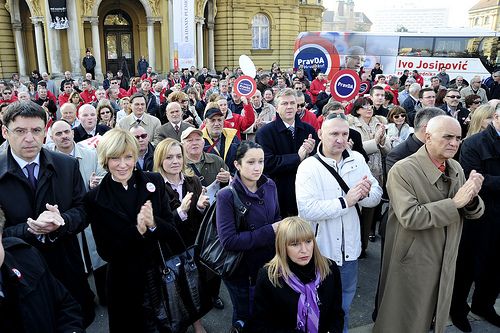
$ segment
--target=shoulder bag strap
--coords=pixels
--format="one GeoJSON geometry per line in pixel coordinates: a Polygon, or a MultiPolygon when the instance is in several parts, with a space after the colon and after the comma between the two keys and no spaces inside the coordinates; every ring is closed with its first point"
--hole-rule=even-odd
{"type": "Polygon", "coordinates": [[[233,196],[233,205],[235,210],[236,224],[237,229],[239,229],[240,228],[245,215],[246,215],[248,209],[247,208],[242,202],[239,197],[235,189],[232,185],[229,185],[225,188],[227,188],[232,192],[233,196]]]}
{"type": "MultiPolygon", "coordinates": [[[[344,192],[347,194],[350,189],[349,187],[335,169],[330,166],[320,158],[318,154],[315,154],[314,157],[332,174],[344,192]]],[[[355,206],[356,210],[357,211],[359,216],[361,217],[361,211],[359,206],[356,202],[355,206]]]]}
{"type": "Polygon", "coordinates": [[[195,174],[199,179],[201,183],[203,186],[207,186],[204,176],[203,176],[194,163],[188,163],[188,166],[191,167],[191,168],[195,174]]]}

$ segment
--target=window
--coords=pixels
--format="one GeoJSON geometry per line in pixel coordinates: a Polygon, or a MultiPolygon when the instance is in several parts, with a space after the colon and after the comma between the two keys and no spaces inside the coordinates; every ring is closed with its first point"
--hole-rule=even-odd
{"type": "Polygon", "coordinates": [[[269,49],[269,35],[270,33],[269,20],[267,16],[263,14],[256,14],[252,21],[252,49],[269,49]]]}
{"type": "Polygon", "coordinates": [[[430,56],[433,46],[433,37],[400,37],[399,54],[401,56],[430,56]]]}
{"type": "Polygon", "coordinates": [[[477,50],[480,40],[479,38],[459,37],[438,37],[435,41],[433,56],[442,57],[469,57],[478,56],[477,50]]]}
{"type": "Polygon", "coordinates": [[[479,19],[480,21],[479,17],[476,17],[474,20],[474,24],[475,26],[479,25],[479,19]]]}
{"type": "Polygon", "coordinates": [[[486,25],[490,24],[490,16],[485,16],[484,19],[484,25],[486,25]]]}

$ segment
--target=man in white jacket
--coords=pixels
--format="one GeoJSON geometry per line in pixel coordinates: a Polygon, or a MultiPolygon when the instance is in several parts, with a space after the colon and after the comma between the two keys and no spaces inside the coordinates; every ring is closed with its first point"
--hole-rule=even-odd
{"type": "Polygon", "coordinates": [[[348,143],[349,127],[346,117],[342,114],[332,114],[327,117],[318,133],[321,142],[316,156],[312,156],[304,160],[299,166],[296,179],[296,194],[299,216],[311,222],[321,253],[337,263],[341,272],[342,288],[342,307],[345,313],[344,332],[347,332],[349,311],[357,287],[358,259],[361,252],[360,225],[356,204],[362,207],[374,207],[380,202],[382,190],[377,181],[372,175],[368,166],[363,156],[357,152],[350,150],[348,143]],[[349,188],[345,191],[328,168],[335,170],[349,188]]]}

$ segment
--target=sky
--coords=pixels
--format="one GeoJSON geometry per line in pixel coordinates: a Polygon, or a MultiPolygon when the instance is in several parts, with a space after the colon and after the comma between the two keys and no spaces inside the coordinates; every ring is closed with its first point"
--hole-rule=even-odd
{"type": "MultiPolygon", "coordinates": [[[[480,1],[478,0],[420,0],[416,1],[402,0],[390,1],[358,0],[354,0],[355,6],[355,11],[363,11],[369,17],[370,10],[378,9],[399,8],[404,7],[409,8],[409,15],[411,8],[450,8],[448,26],[453,27],[466,26],[467,24],[468,10],[477,3],[480,1]]],[[[328,10],[336,10],[337,6],[337,0],[324,0],[324,3],[328,10]]]]}

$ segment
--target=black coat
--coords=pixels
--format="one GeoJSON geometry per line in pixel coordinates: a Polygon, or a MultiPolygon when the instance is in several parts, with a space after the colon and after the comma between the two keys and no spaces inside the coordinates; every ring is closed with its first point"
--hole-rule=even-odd
{"type": "Polygon", "coordinates": [[[49,332],[84,332],[81,308],[63,285],[51,274],[47,265],[43,258],[37,250],[18,238],[10,237],[2,239],[5,252],[5,260],[0,270],[0,285],[5,297],[0,304],[0,331],[5,333],[16,332],[44,333],[49,332]],[[18,276],[13,272],[19,272],[18,276]]]}
{"type": "Polygon", "coordinates": [[[277,188],[281,216],[284,217],[298,215],[295,190],[295,182],[297,170],[301,161],[298,152],[305,139],[311,134],[316,141],[316,145],[314,151],[309,155],[314,156],[319,139],[315,130],[312,126],[301,121],[298,115],[295,118],[295,133],[294,138],[277,113],[275,120],[263,126],[256,134],[256,142],[262,146],[265,154],[264,172],[267,176],[275,181],[277,188]]]}
{"type": "MultiPolygon", "coordinates": [[[[301,331],[296,330],[297,322],[297,314],[298,300],[300,295],[288,286],[283,279],[279,279],[282,287],[274,287],[268,277],[267,268],[262,268],[259,272],[255,289],[253,316],[249,323],[248,332],[253,333],[297,333],[301,331]]],[[[343,331],[344,317],[344,312],[342,309],[342,289],[339,269],[333,261],[330,267],[332,272],[320,284],[317,290],[320,302],[319,307],[320,313],[318,333],[339,333],[343,331]]]]}
{"type": "Polygon", "coordinates": [[[494,126],[490,124],[485,130],[466,139],[462,144],[460,156],[460,162],[467,178],[471,170],[475,170],[483,175],[484,179],[481,190],[479,194],[483,200],[485,205],[485,210],[484,215],[479,219],[486,222],[491,223],[495,230],[489,230],[496,234],[497,239],[500,238],[500,226],[497,221],[500,214],[500,139],[494,126]]]}
{"type": "Polygon", "coordinates": [[[11,236],[20,238],[39,249],[46,261],[53,275],[58,278],[82,307],[84,311],[86,324],[93,320],[94,312],[93,295],[89,287],[84,271],[84,267],[76,234],[83,231],[87,225],[83,202],[85,188],[76,159],[56,152],[52,152],[42,148],[40,154],[40,169],[37,188],[34,194],[25,175],[13,157],[9,149],[0,154],[0,205],[5,212],[6,222],[3,237],[11,236]],[[27,230],[28,226],[26,222],[28,217],[35,219],[46,209],[46,203],[57,204],[66,224],[47,236],[54,241],[47,240],[43,243],[27,230]]]}
{"type": "Polygon", "coordinates": [[[85,56],[82,61],[82,65],[87,71],[91,71],[95,68],[96,64],[96,60],[95,60],[94,56],[90,55],[92,56],[85,56]]]}
{"type": "MultiPolygon", "coordinates": [[[[458,114],[456,119],[457,119],[460,124],[461,128],[462,139],[463,138],[465,138],[467,134],[468,128],[468,124],[467,119],[469,115],[470,111],[466,109],[459,106],[458,109],[458,114]]],[[[439,107],[445,111],[447,115],[451,116],[452,115],[448,112],[448,108],[446,103],[439,107]]]]}
{"type": "MultiPolygon", "coordinates": [[[[73,129],[74,133],[74,141],[77,143],[84,140],[91,138],[92,136],[87,133],[81,124],[80,125],[76,127],[73,129]]],[[[100,135],[104,135],[104,134],[111,129],[107,126],[102,124],[97,124],[96,126],[95,135],[100,134],[100,135]]]]}
{"type": "MultiPolygon", "coordinates": [[[[107,288],[108,296],[108,308],[110,332],[146,332],[145,325],[148,320],[143,307],[147,270],[154,268],[159,256],[158,242],[167,243],[173,253],[179,253],[184,249],[180,243],[178,234],[173,225],[173,217],[171,212],[163,178],[158,173],[151,173],[135,170],[134,175],[135,182],[128,184],[137,190],[137,201],[132,203],[125,202],[124,198],[116,196],[112,186],[116,185],[108,172],[98,187],[88,192],[85,198],[85,205],[94,235],[98,254],[108,262],[107,288]],[[142,206],[147,200],[151,200],[156,225],[156,229],[152,231],[148,230],[144,235],[140,234],[137,228],[137,217],[130,218],[128,214],[122,207],[129,205],[138,214],[142,206]]],[[[164,254],[169,257],[172,253],[164,254]]]]}
{"type": "Polygon", "coordinates": [[[198,210],[197,206],[197,202],[202,192],[202,184],[197,176],[189,177],[191,176],[184,176],[184,182],[182,188],[185,197],[187,192],[193,193],[189,210],[187,214],[188,219],[184,221],[181,220],[177,212],[177,208],[181,205],[177,192],[173,190],[170,184],[166,183],[165,185],[169,200],[169,204],[173,214],[175,223],[178,230],[186,245],[187,246],[194,245],[202,219],[203,213],[198,210]]]}
{"type": "Polygon", "coordinates": [[[349,139],[353,141],[353,145],[352,150],[358,152],[364,156],[366,162],[368,162],[369,158],[366,152],[363,147],[363,144],[361,135],[357,130],[350,128],[349,129],[349,139]]]}
{"type": "Polygon", "coordinates": [[[387,154],[386,159],[386,176],[391,168],[396,162],[405,158],[411,155],[417,151],[424,143],[416,138],[415,134],[411,134],[407,139],[395,147],[387,154]]]}
{"type": "Polygon", "coordinates": [[[136,167],[144,171],[153,171],[154,157],[154,151],[155,147],[150,143],[148,143],[148,149],[144,157],[144,161],[142,169],[140,166],[138,161],[136,164],[136,167]]]}

